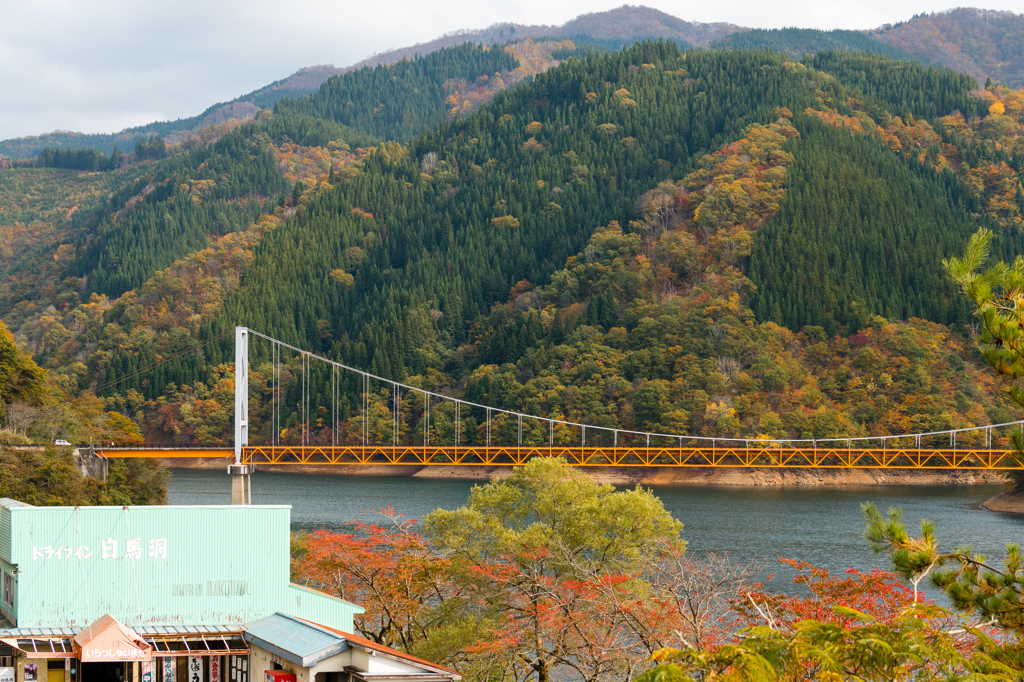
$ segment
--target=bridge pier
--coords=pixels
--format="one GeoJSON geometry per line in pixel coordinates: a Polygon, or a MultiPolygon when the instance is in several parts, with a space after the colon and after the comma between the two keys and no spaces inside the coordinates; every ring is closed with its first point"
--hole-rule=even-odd
{"type": "Polygon", "coordinates": [[[88,476],[99,480],[105,482],[107,478],[108,468],[108,462],[106,458],[97,456],[96,449],[91,446],[88,448],[75,448],[72,453],[75,464],[79,471],[84,476],[88,476]]]}
{"type": "Polygon", "coordinates": [[[228,465],[228,473],[232,478],[231,505],[248,505],[252,503],[251,496],[251,474],[254,469],[253,465],[228,465]]]}

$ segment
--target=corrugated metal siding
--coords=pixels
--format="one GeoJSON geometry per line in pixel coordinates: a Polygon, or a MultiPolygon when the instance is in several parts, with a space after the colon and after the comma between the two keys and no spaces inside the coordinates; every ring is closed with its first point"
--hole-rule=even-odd
{"type": "Polygon", "coordinates": [[[108,613],[127,625],[243,624],[271,615],[289,602],[289,506],[156,506],[152,507],[11,508],[13,562],[19,565],[18,626],[23,627],[82,627],[108,613]],[[102,543],[107,540],[117,541],[117,559],[102,559],[102,543]],[[166,559],[150,556],[150,541],[166,540],[166,559]],[[128,539],[139,540],[140,558],[124,558],[128,539]]]}
{"type": "Polygon", "coordinates": [[[13,563],[12,559],[11,536],[11,514],[10,509],[4,506],[0,506],[0,558],[9,563],[13,563]]]}
{"type": "Polygon", "coordinates": [[[30,507],[32,506],[10,498],[0,498],[0,557],[9,563],[13,563],[11,559],[11,518],[9,509],[13,507],[30,507]]]}
{"type": "Polygon", "coordinates": [[[308,620],[318,624],[346,632],[354,632],[353,619],[356,614],[363,613],[364,609],[353,604],[295,585],[290,585],[290,597],[288,605],[280,610],[284,613],[308,620]]]}

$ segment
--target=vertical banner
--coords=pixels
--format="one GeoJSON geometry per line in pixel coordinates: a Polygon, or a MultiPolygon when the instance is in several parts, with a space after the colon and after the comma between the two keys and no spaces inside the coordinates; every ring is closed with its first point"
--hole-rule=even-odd
{"type": "Polygon", "coordinates": [[[0,682],[15,682],[15,668],[11,667],[0,667],[0,682]]]}
{"type": "Polygon", "coordinates": [[[221,682],[221,656],[213,656],[209,658],[209,682],[221,682]]]}
{"type": "Polygon", "coordinates": [[[188,657],[188,682],[204,682],[204,674],[203,657],[188,657]]]}
{"type": "Polygon", "coordinates": [[[176,657],[171,656],[161,658],[162,664],[163,682],[176,682],[176,657]]]}
{"type": "Polygon", "coordinates": [[[141,682],[154,682],[153,678],[152,669],[152,665],[151,661],[142,661],[141,664],[141,682]]]}

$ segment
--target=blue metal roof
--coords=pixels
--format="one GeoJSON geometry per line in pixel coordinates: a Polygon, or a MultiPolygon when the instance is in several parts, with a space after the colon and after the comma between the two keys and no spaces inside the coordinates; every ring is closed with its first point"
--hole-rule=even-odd
{"type": "MultiPolygon", "coordinates": [[[[152,636],[188,636],[211,635],[215,636],[237,634],[242,629],[237,625],[226,625],[180,625],[138,626],[131,628],[137,635],[152,636]]],[[[14,628],[0,629],[0,637],[72,637],[81,632],[82,628],[68,628],[14,628]]]]}
{"type": "Polygon", "coordinates": [[[8,629],[0,629],[0,636],[5,638],[18,637],[24,638],[35,637],[48,638],[73,637],[81,631],[81,628],[10,628],[8,629]]]}
{"type": "Polygon", "coordinates": [[[279,613],[245,625],[244,639],[303,667],[310,667],[325,659],[348,649],[349,645],[344,637],[293,617],[279,613]]]}
{"type": "Polygon", "coordinates": [[[131,628],[136,634],[148,636],[161,635],[189,636],[194,635],[223,635],[241,632],[241,628],[237,625],[173,625],[139,626],[131,628]]]}

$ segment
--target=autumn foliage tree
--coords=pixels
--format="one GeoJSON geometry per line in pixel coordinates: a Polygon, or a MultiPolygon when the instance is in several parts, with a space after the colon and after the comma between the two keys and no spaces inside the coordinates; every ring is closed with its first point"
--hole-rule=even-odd
{"type": "Polygon", "coordinates": [[[425,537],[415,529],[415,522],[387,507],[381,511],[382,524],[356,524],[354,533],[344,534],[321,530],[300,537],[292,571],[306,584],[362,606],[366,610],[356,617],[355,624],[360,634],[380,644],[411,651],[425,640],[432,628],[438,627],[446,602],[458,598],[459,588],[448,575],[449,561],[433,551],[425,537]]]}
{"type": "Polygon", "coordinates": [[[1018,680],[1024,669],[1024,650],[1021,646],[1020,553],[1016,544],[1008,545],[1004,571],[995,568],[966,548],[951,552],[940,552],[932,523],[923,522],[920,537],[909,536],[899,510],[892,510],[886,519],[871,504],[865,504],[866,537],[875,550],[890,554],[896,573],[847,571],[847,578],[833,578],[828,571],[795,560],[780,560],[798,571],[795,581],[808,587],[811,595],[800,597],[769,592],[755,586],[733,603],[746,625],[737,631],[738,638],[713,648],[666,648],[653,654],[659,664],[639,677],[637,682],[682,682],[695,677],[766,681],[815,679],[840,680],[938,680],[959,679],[1018,680]],[[956,613],[924,600],[917,587],[927,577],[949,596],[956,613]],[[910,579],[912,589],[901,579],[910,579]]]}
{"type": "Polygon", "coordinates": [[[725,557],[687,558],[680,525],[650,492],[640,489],[617,491],[554,459],[535,459],[508,478],[475,488],[467,505],[454,511],[436,510],[426,517],[422,533],[409,521],[387,508],[381,525],[359,524],[351,535],[322,531],[296,537],[293,570],[297,580],[362,605],[367,611],[355,618],[358,631],[369,638],[454,667],[468,677],[483,679],[548,681],[568,675],[591,682],[628,679],[648,667],[651,654],[664,647],[692,642],[713,649],[729,638],[737,615],[730,606],[749,582],[753,567],[735,565],[725,557]]]}

